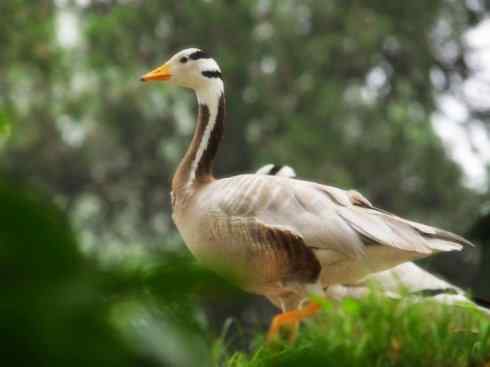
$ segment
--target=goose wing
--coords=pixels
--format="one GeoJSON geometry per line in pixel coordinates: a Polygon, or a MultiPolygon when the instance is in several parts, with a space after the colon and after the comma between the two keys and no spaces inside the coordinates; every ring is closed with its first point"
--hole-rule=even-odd
{"type": "Polygon", "coordinates": [[[427,255],[433,252],[459,250],[465,245],[472,245],[460,236],[429,226],[404,219],[375,207],[358,192],[341,190],[337,188],[304,181],[280,177],[259,175],[243,175],[217,181],[214,191],[215,195],[209,195],[209,204],[218,206],[218,210],[226,216],[254,218],[269,226],[287,227],[302,238],[306,246],[316,249],[328,249],[352,257],[365,257],[367,247],[371,245],[387,246],[396,249],[422,255],[427,255]]]}

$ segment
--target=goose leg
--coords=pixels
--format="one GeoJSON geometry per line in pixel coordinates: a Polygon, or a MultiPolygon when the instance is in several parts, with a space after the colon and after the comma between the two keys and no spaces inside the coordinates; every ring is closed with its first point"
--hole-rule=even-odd
{"type": "Polygon", "coordinates": [[[297,330],[299,326],[299,322],[313,315],[320,309],[320,305],[311,301],[306,307],[282,313],[274,317],[271,323],[267,336],[267,341],[271,342],[278,333],[283,326],[287,326],[292,328],[289,339],[290,342],[294,341],[297,335],[297,330]]]}

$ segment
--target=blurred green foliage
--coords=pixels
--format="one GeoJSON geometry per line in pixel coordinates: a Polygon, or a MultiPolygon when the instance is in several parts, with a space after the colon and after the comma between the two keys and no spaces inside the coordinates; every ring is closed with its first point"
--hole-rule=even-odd
{"type": "Polygon", "coordinates": [[[104,320],[108,308],[98,282],[101,278],[88,263],[81,258],[74,236],[61,213],[43,199],[32,193],[7,186],[4,182],[0,186],[0,195],[2,206],[0,213],[1,218],[0,243],[1,249],[0,266],[2,270],[2,301],[0,306],[2,355],[2,363],[9,365],[33,365],[60,366],[68,364],[75,365],[125,365],[129,350],[104,320]]]}
{"type": "MultiPolygon", "coordinates": [[[[475,73],[468,61],[464,32],[487,16],[488,2],[443,0],[399,2],[367,1],[187,1],[5,0],[0,2],[0,207],[0,263],[3,295],[0,310],[2,361],[4,365],[204,366],[219,363],[230,366],[308,364],[334,357],[339,364],[352,365],[368,360],[376,364],[476,364],[488,357],[488,323],[469,315],[467,327],[474,326],[479,335],[468,332],[449,333],[447,309],[434,321],[424,313],[433,307],[406,308],[374,301],[345,304],[316,326],[308,327],[296,347],[275,352],[259,345],[257,353],[228,355],[220,348],[228,339],[210,345],[225,317],[245,315],[252,329],[244,331],[245,341],[233,343],[246,349],[250,335],[257,335],[271,311],[260,307],[265,315],[250,315],[242,305],[243,293],[196,266],[181,252],[182,244],[170,220],[169,181],[192,133],[195,109],[191,93],[156,85],[142,87],[139,76],[185,46],[205,48],[222,66],[228,98],[228,125],[216,168],[221,176],[251,170],[270,162],[292,165],[303,176],[329,184],[361,190],[378,206],[462,233],[472,227],[471,237],[483,244],[480,267],[456,266],[453,258],[443,260],[447,270],[488,294],[489,237],[483,229],[489,220],[483,210],[489,188],[476,192],[464,186],[461,169],[450,157],[431,124],[440,95],[458,96],[465,81],[475,73]],[[393,334],[400,339],[402,358],[389,360],[393,334]],[[436,350],[433,359],[424,359],[431,350],[436,350]]],[[[490,126],[487,110],[469,108],[468,123],[474,118],[490,126]]],[[[229,333],[240,333],[232,322],[229,333]]]]}

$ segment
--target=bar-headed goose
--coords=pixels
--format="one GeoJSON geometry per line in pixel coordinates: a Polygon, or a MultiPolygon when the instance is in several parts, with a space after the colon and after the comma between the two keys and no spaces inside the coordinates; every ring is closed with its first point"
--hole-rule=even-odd
{"type": "Polygon", "coordinates": [[[360,194],[312,182],[284,177],[250,174],[218,179],[213,176],[213,163],[225,127],[225,100],[222,73],[217,63],[202,50],[192,48],[178,52],[165,63],[141,77],[143,81],[165,81],[169,84],[189,88],[196,93],[198,104],[197,125],[189,147],[178,167],[172,182],[173,219],[187,246],[202,263],[218,271],[224,266],[238,274],[245,289],[265,296],[282,309],[283,314],[276,316],[272,322],[269,335],[273,336],[283,324],[294,324],[316,312],[320,307],[312,302],[303,308],[299,308],[309,293],[321,294],[331,285],[355,282],[370,273],[387,269],[400,263],[442,251],[459,250],[470,243],[458,235],[404,219],[374,207],[360,194]]]}
{"type": "MultiPolygon", "coordinates": [[[[341,300],[345,298],[359,298],[365,296],[370,290],[370,286],[376,286],[389,297],[399,298],[402,294],[406,294],[417,299],[424,299],[429,298],[441,303],[450,305],[459,304],[466,305],[470,304],[477,308],[484,313],[490,314],[490,303],[482,299],[467,296],[465,292],[460,288],[422,268],[412,262],[405,262],[390,269],[368,275],[362,279],[354,283],[347,285],[334,285],[329,287],[326,291],[326,296],[336,300],[341,300]]],[[[273,175],[294,178],[296,177],[296,172],[292,167],[285,165],[267,164],[257,170],[257,174],[273,175]]]]}

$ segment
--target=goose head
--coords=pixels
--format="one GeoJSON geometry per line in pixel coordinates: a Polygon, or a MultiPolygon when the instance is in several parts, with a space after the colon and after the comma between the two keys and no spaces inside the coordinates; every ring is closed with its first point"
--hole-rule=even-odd
{"type": "Polygon", "coordinates": [[[214,85],[222,83],[221,76],[221,71],[216,61],[209,56],[205,51],[195,48],[189,48],[178,52],[174,55],[164,64],[152,70],[141,77],[141,81],[165,81],[170,84],[178,86],[192,89],[197,91],[208,88],[214,85]]]}

